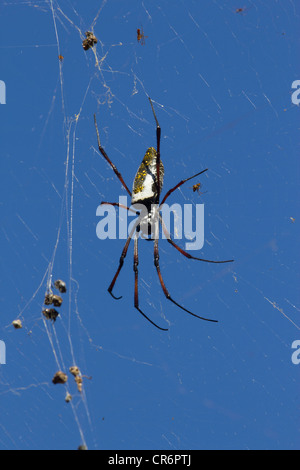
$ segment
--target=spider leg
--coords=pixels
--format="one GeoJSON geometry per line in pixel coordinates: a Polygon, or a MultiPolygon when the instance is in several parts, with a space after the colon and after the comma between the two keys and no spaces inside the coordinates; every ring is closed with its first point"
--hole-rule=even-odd
{"type": "Polygon", "coordinates": [[[172,193],[178,188],[186,182],[198,176],[207,171],[209,170],[207,169],[206,169],[186,179],[182,180],[175,186],[167,192],[162,201],[160,204],[160,208],[161,207],[170,195],[172,193]]]}
{"type": "Polygon", "coordinates": [[[100,206],[101,205],[108,205],[117,206],[117,207],[125,209],[136,214],[137,215],[139,215],[139,212],[122,204],[118,203],[106,202],[101,202],[100,206]]]}
{"type": "Polygon", "coordinates": [[[158,201],[159,203],[160,195],[160,147],[161,133],[161,129],[159,125],[158,120],[155,113],[152,101],[150,97],[148,97],[156,123],[156,128],[157,148],[157,185],[158,201]]]}
{"type": "Polygon", "coordinates": [[[168,242],[181,253],[181,254],[190,259],[193,259],[205,262],[219,264],[232,262],[235,260],[227,260],[217,261],[204,259],[192,256],[192,255],[184,250],[180,247],[172,240],[171,236],[166,227],[161,215],[160,216],[160,220],[163,230],[168,242]]]}
{"type": "Polygon", "coordinates": [[[138,235],[136,231],[134,242],[134,265],[133,267],[135,275],[135,279],[134,298],[134,307],[153,325],[160,330],[167,331],[169,330],[164,328],[163,328],[159,326],[155,323],[147,316],[145,315],[139,307],[139,303],[138,284],[138,263],[139,265],[138,256],[138,235]]]}
{"type": "Polygon", "coordinates": [[[113,298],[117,300],[121,299],[122,297],[123,296],[117,297],[112,293],[113,289],[117,279],[123,266],[125,257],[126,257],[129,246],[133,235],[136,228],[136,224],[135,224],[129,235],[122,252],[119,262],[119,266],[115,275],[108,289],[108,291],[113,298]]]}
{"type": "Polygon", "coordinates": [[[126,184],[123,179],[122,175],[121,174],[116,167],[109,158],[101,144],[100,140],[100,136],[98,128],[96,119],[96,115],[94,113],[94,119],[97,136],[98,144],[99,151],[100,151],[102,155],[109,164],[120,181],[123,186],[130,196],[131,196],[131,192],[128,188],[126,184]]]}
{"type": "Polygon", "coordinates": [[[174,303],[176,305],[183,310],[191,315],[200,319],[203,320],[211,322],[219,322],[216,320],[214,320],[202,317],[195,314],[185,308],[175,301],[171,296],[166,287],[161,274],[159,263],[158,239],[155,239],[154,244],[154,262],[160,282],[163,291],[167,299],[174,303]]]}

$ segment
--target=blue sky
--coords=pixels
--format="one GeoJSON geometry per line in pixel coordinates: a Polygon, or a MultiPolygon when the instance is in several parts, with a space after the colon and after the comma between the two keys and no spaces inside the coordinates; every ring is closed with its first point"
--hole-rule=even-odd
{"type": "Polygon", "coordinates": [[[6,343],[6,365],[0,365],[0,449],[76,449],[82,442],[92,449],[299,449],[299,366],[292,363],[292,342],[300,339],[299,256],[299,163],[298,146],[299,108],[291,100],[293,81],[299,79],[299,7],[295,1],[251,1],[239,4],[235,1],[136,1],[6,1],[0,5],[0,79],[6,83],[6,104],[0,106],[1,192],[1,256],[0,339],[6,343]],[[164,298],[153,264],[153,244],[140,241],[140,305],[147,315],[169,332],[156,331],[133,307],[133,245],[116,286],[116,294],[124,297],[115,302],[106,291],[116,271],[124,240],[99,240],[96,236],[96,210],[101,201],[115,201],[126,193],[98,151],[93,119],[96,112],[103,145],[130,187],[147,147],[155,146],[155,125],[147,97],[151,95],[162,131],[161,154],[165,169],[164,192],[179,181],[209,167],[200,180],[204,195],[195,194],[189,182],[170,197],[170,203],[205,204],[205,245],[197,256],[217,260],[235,258],[233,265],[213,265],[185,259],[165,241],[160,242],[160,261],[164,280],[174,299],[198,315],[219,319],[219,324],[203,322],[185,313],[164,298]],[[41,312],[49,275],[66,281],[68,288],[55,328],[43,320],[41,312]],[[80,396],[70,373],[67,386],[51,384],[52,377],[60,369],[66,372],[75,363],[84,375],[84,393],[80,396]],[[92,29],[99,40],[95,51],[84,52],[81,44],[85,31],[92,29]],[[136,28],[144,29],[145,46],[136,41],[136,28]],[[20,317],[24,328],[15,331],[10,322],[20,317]],[[68,405],[64,400],[67,390],[74,398],[68,405]]]}

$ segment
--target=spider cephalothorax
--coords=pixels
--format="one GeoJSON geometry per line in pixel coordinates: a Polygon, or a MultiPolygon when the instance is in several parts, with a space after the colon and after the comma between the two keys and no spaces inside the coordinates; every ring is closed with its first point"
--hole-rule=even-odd
{"type": "MultiPolygon", "coordinates": [[[[168,242],[182,254],[187,258],[211,263],[227,263],[234,260],[218,261],[214,261],[195,257],[182,249],[173,241],[160,213],[160,209],[166,201],[170,194],[186,182],[194,178],[207,171],[206,169],[188,178],[182,180],[175,186],[167,192],[161,202],[160,195],[163,186],[164,168],[160,158],[160,149],[161,129],[158,122],[151,99],[149,99],[156,125],[156,134],[157,148],[150,147],[147,151],[134,179],[132,193],[128,188],[122,176],[115,166],[109,158],[101,144],[95,115],[94,117],[97,135],[99,151],[109,164],[119,179],[124,188],[131,197],[131,203],[134,209],[125,207],[127,210],[134,211],[139,216],[129,235],[122,252],[119,262],[119,266],[115,275],[108,289],[113,298],[118,299],[122,297],[116,297],[112,292],[117,279],[124,263],[131,239],[134,237],[134,262],[133,266],[135,278],[134,297],[134,306],[147,320],[160,330],[166,331],[168,329],[162,328],[155,323],[147,316],[143,312],[139,307],[138,280],[138,242],[139,234],[142,233],[145,238],[154,242],[154,263],[162,289],[166,298],[183,310],[193,316],[206,321],[216,322],[216,320],[201,317],[188,310],[175,301],[171,296],[164,283],[161,272],[159,262],[158,233],[160,224],[168,242]]],[[[125,208],[121,204],[117,203],[104,202],[102,203],[125,208]]]]}

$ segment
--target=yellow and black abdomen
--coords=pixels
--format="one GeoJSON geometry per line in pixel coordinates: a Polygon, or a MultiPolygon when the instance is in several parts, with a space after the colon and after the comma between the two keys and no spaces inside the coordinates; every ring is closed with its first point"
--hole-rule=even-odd
{"type": "Polygon", "coordinates": [[[158,193],[160,194],[163,186],[164,168],[162,163],[160,160],[159,181],[160,191],[158,192],[157,171],[157,154],[156,150],[151,146],[147,151],[141,164],[136,174],[133,184],[131,204],[142,204],[151,206],[151,204],[158,204],[158,193]]]}

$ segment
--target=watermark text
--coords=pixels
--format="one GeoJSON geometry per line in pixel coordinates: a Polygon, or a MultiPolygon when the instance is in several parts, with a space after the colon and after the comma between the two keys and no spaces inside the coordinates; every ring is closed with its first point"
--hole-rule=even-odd
{"type": "Polygon", "coordinates": [[[0,80],[0,104],[6,104],[6,85],[4,81],[0,80]]]}
{"type": "Polygon", "coordinates": [[[0,364],[2,365],[6,364],[6,346],[4,342],[5,341],[0,340],[0,364]]]}
{"type": "Polygon", "coordinates": [[[297,90],[293,92],[291,98],[292,103],[299,106],[300,102],[300,80],[294,80],[292,84],[292,89],[296,89],[297,90]]]}
{"type": "Polygon", "coordinates": [[[176,203],[170,206],[166,203],[161,207],[153,203],[150,208],[140,204],[136,204],[128,206],[127,196],[119,196],[119,203],[103,203],[98,206],[96,212],[96,216],[101,218],[97,224],[96,229],[97,237],[101,240],[108,239],[122,239],[126,240],[136,229],[138,234],[141,238],[154,240],[159,238],[166,239],[170,239],[172,234],[172,238],[189,240],[185,244],[185,249],[190,250],[200,250],[204,245],[204,204],[184,204],[183,207],[176,203]],[[127,219],[130,218],[129,224],[127,219]]]}
{"type": "Polygon", "coordinates": [[[291,347],[295,350],[292,355],[291,358],[293,364],[295,365],[299,365],[300,363],[300,340],[294,340],[291,347]]]}

